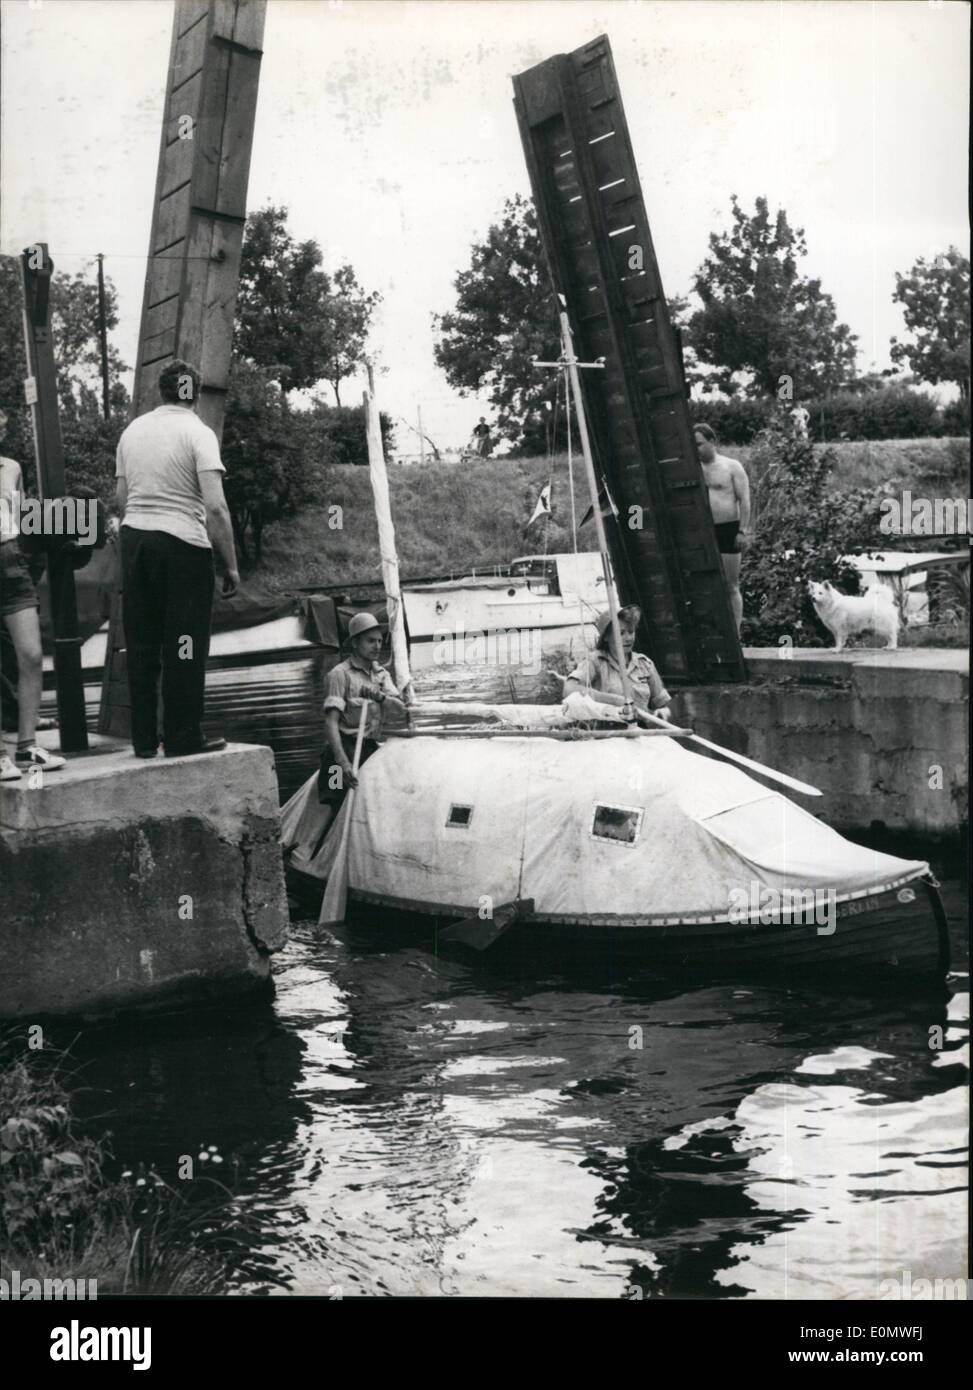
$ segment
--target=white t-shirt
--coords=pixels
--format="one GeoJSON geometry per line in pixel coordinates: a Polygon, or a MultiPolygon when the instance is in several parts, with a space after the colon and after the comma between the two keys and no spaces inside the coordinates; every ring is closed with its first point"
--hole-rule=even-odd
{"type": "Polygon", "coordinates": [[[132,421],[121,434],[116,455],[116,477],[126,480],[127,501],[123,525],[137,529],[164,531],[192,545],[212,548],[206,529],[205,508],[197,475],[206,471],[225,472],[215,432],[201,421],[192,409],[174,404],[164,404],[132,421]]]}
{"type": "Polygon", "coordinates": [[[19,533],[19,509],[15,509],[14,503],[22,489],[20,465],[13,459],[0,456],[0,543],[16,538],[19,533]]]}

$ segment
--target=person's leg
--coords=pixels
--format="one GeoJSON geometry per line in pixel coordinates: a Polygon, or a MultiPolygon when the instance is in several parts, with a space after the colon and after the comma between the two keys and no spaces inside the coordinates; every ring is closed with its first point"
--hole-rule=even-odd
{"type": "Polygon", "coordinates": [[[723,568],[729,592],[731,607],[736,624],[738,635],[742,626],[743,606],[742,596],[740,590],[740,578],[741,556],[739,552],[721,554],[723,568]]]}
{"type": "Polygon", "coordinates": [[[18,716],[18,753],[34,745],[42,690],[42,650],[38,610],[32,606],[6,615],[4,620],[16,653],[19,676],[17,690],[18,716]]]}
{"type": "Polygon", "coordinates": [[[167,557],[168,582],[163,651],[163,733],[166,752],[198,750],[203,742],[202,723],[205,699],[205,678],[209,647],[214,583],[213,551],[167,536],[167,557]]]}
{"type": "Polygon", "coordinates": [[[165,577],[159,561],[158,533],[123,526],[121,530],[123,623],[131,710],[131,738],[136,753],[145,755],[153,753],[158,745],[157,709],[165,595],[165,577]]]}

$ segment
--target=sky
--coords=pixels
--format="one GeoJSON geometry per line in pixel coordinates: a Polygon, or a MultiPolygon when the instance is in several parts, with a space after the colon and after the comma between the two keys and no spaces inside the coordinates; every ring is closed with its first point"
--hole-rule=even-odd
{"type": "MultiPolygon", "coordinates": [[[[712,232],[728,225],[732,192],[748,207],[762,194],[807,232],[806,273],[818,276],[860,341],[859,368],[888,366],[889,336],[903,332],[900,308],[891,301],[897,272],[954,244],[968,254],[968,5],[950,0],[660,0],[269,0],[248,200],[250,209],[283,203],[295,238],[318,240],[328,268],[350,260],[363,286],[384,296],[371,338],[382,408],[412,422],[420,404],[424,429],[442,448],[463,444],[487,402],[454,394],[433,361],[433,315],[455,306],[453,281],[509,196],[530,191],[512,103],[511,77],[534,63],[609,34],[666,294],[687,294],[712,232]]],[[[173,8],[170,0],[3,0],[0,251],[16,255],[28,243],[47,240],[57,268],[80,270],[101,250],[121,301],[114,341],[126,363],[135,359],[173,8]]],[[[399,447],[409,448],[409,432],[400,426],[399,447]]],[[[359,400],[357,380],[342,399],[359,400]]]]}

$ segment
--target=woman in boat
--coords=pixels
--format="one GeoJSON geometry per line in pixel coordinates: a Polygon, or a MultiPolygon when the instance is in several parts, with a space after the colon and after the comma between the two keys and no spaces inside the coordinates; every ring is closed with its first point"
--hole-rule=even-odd
{"type": "MultiPolygon", "coordinates": [[[[617,707],[624,706],[625,700],[622,673],[612,648],[611,612],[603,612],[597,620],[598,640],[595,650],[578,665],[565,680],[563,694],[565,699],[575,692],[589,695],[596,701],[617,707]]],[[[637,627],[641,619],[641,611],[635,604],[619,609],[618,618],[624,656],[638,720],[642,723],[651,724],[644,716],[647,710],[665,719],[670,717],[670,697],[654,664],[648,657],[633,650],[637,627]]]]}
{"type": "Polygon", "coordinates": [[[328,675],[324,708],[327,745],[322,753],[318,784],[318,801],[332,805],[335,815],[348,789],[358,784],[353,769],[353,759],[363,700],[369,700],[359,766],[378,750],[384,712],[389,705],[405,709],[389,673],[378,661],[382,645],[382,631],[377,619],[371,613],[358,613],[351,618],[348,630],[351,655],[332,669],[328,675]]]}

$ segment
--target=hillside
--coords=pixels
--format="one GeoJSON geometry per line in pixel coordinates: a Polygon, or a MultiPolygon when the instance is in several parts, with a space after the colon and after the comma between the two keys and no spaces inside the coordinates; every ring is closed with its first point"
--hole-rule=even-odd
{"type": "MultiPolygon", "coordinates": [[[[525,529],[538,497],[551,472],[551,462],[543,458],[463,464],[428,464],[389,468],[389,481],[401,571],[406,577],[466,570],[474,566],[507,561],[520,554],[571,549],[571,527],[566,455],[554,460],[553,517],[525,529]]],[[[321,503],[267,530],[260,574],[260,582],[275,591],[379,578],[378,540],[367,467],[339,466],[322,469],[321,503]],[[342,529],[328,529],[328,507],[342,507],[342,529]]],[[[839,458],[832,482],[839,489],[888,483],[932,496],[968,496],[970,440],[915,440],[842,443],[832,446],[839,458]]],[[[583,465],[575,459],[575,490],[580,518],[586,508],[583,465]]],[[[594,530],[590,523],[581,530],[581,548],[594,548],[594,530]]],[[[750,449],[740,446],[726,451],[747,464],[750,449]]]]}

